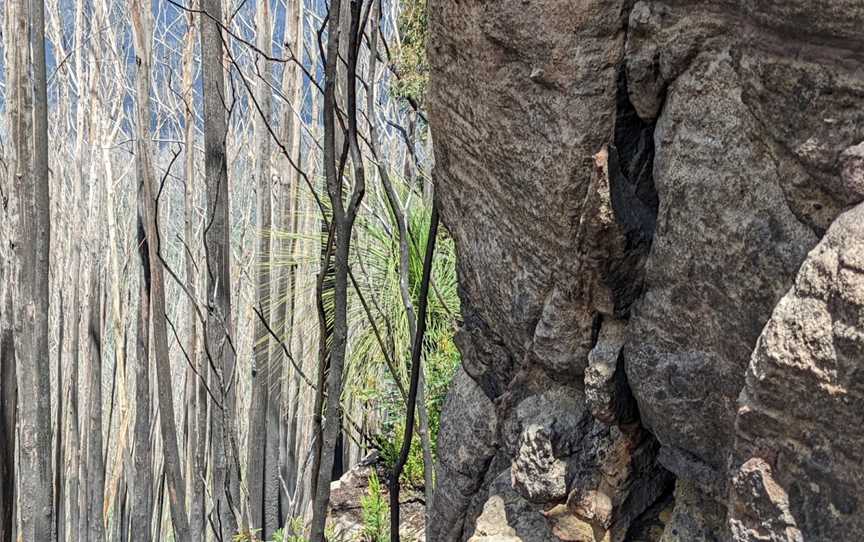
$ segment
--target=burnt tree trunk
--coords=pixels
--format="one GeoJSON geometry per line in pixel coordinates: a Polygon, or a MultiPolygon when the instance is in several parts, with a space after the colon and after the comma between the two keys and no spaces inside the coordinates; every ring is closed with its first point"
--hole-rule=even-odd
{"type": "Polygon", "coordinates": [[[14,265],[12,280],[17,296],[12,320],[18,391],[19,468],[18,473],[20,527],[19,536],[25,540],[51,541],[56,539],[53,518],[53,481],[50,451],[51,443],[51,413],[49,339],[49,269],[50,235],[46,65],[44,31],[44,0],[15,0],[11,3],[11,55],[9,85],[12,96],[10,107],[12,126],[11,138],[15,145],[14,168],[14,193],[11,198],[14,228],[12,249],[14,265]],[[32,51],[32,81],[29,76],[28,55],[32,51]]]}
{"type": "Polygon", "coordinates": [[[201,6],[204,13],[199,17],[202,61],[205,164],[207,206],[204,230],[204,239],[207,286],[206,350],[217,370],[213,377],[214,389],[218,391],[221,407],[213,409],[211,442],[213,495],[217,527],[223,540],[230,540],[237,533],[240,516],[239,478],[235,469],[229,468],[229,459],[234,459],[234,435],[236,380],[232,333],[230,262],[229,195],[225,140],[227,131],[224,76],[223,72],[222,5],[221,0],[202,0],[201,6]]]}
{"type": "Polygon", "coordinates": [[[190,536],[188,517],[186,513],[185,485],[182,474],[182,464],[179,454],[177,428],[175,420],[172,376],[168,346],[164,275],[160,251],[160,240],[158,228],[158,202],[156,198],[156,181],[149,148],[150,90],[150,63],[151,59],[152,11],[149,0],[131,0],[130,4],[137,65],[136,91],[137,119],[136,158],[143,191],[143,210],[150,276],[149,284],[150,312],[155,359],[160,427],[164,454],[164,470],[175,540],[182,541],[189,540],[190,536]]]}
{"type": "Polygon", "coordinates": [[[99,271],[95,254],[90,272],[88,331],[88,366],[87,376],[89,392],[87,420],[87,438],[88,504],[87,540],[97,542],[105,540],[104,518],[103,514],[104,504],[105,468],[103,454],[102,417],[102,394],[101,317],[99,271]]]}

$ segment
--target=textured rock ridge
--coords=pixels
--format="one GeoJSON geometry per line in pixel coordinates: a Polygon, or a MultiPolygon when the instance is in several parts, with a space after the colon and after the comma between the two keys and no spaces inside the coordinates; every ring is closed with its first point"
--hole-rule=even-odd
{"type": "Polygon", "coordinates": [[[864,483],[864,438],[860,430],[864,421],[864,380],[861,373],[864,360],[864,203],[839,217],[804,263],[793,287],[779,303],[759,338],[748,368],[736,420],[730,520],[737,541],[858,540],[864,538],[864,519],[861,514],[864,483]],[[789,401],[793,396],[804,400],[789,401]]]}
{"type": "Polygon", "coordinates": [[[846,420],[862,414],[854,370],[863,359],[855,341],[864,328],[853,308],[864,287],[848,269],[801,278],[815,258],[807,255],[823,237],[835,253],[855,254],[863,242],[851,208],[864,199],[864,33],[864,4],[855,0],[794,0],[785,2],[573,0],[429,0],[430,118],[435,139],[437,193],[445,222],[457,243],[464,321],[457,337],[464,363],[444,408],[439,444],[440,464],[430,534],[434,540],[638,540],[661,529],[663,540],[826,540],[859,526],[854,518],[864,485],[857,437],[838,439],[846,420]],[[820,289],[821,301],[789,301],[803,279],[820,289]],[[827,429],[818,430],[806,402],[815,395],[827,429]],[[817,320],[804,315],[811,305],[822,307],[817,320]],[[802,410],[779,416],[790,402],[802,410]]]}

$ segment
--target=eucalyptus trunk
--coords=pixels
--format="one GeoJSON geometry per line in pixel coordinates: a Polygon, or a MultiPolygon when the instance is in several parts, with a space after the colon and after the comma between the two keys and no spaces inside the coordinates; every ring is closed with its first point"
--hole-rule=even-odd
{"type": "Polygon", "coordinates": [[[190,532],[186,510],[185,485],[182,474],[182,464],[179,454],[177,427],[175,421],[172,376],[169,353],[163,264],[160,255],[160,237],[158,229],[158,212],[156,196],[156,180],[149,146],[150,92],[150,74],[152,22],[152,9],[148,0],[131,0],[130,7],[137,65],[136,89],[137,123],[138,135],[136,142],[137,165],[143,189],[143,211],[150,275],[145,284],[149,289],[152,330],[157,382],[156,393],[160,412],[159,416],[163,450],[165,477],[175,540],[182,541],[189,540],[190,532]]]}
{"type": "Polygon", "coordinates": [[[102,338],[99,273],[95,254],[90,271],[88,331],[88,353],[87,376],[89,389],[87,422],[87,438],[88,504],[87,540],[95,542],[100,542],[105,539],[104,516],[105,465],[103,456],[102,413],[102,365],[101,346],[102,338]]]}
{"type": "MultiPolygon", "coordinates": [[[[278,407],[280,375],[276,370],[275,353],[271,361],[269,326],[270,319],[272,199],[270,165],[272,150],[270,130],[272,103],[270,84],[270,63],[259,59],[259,75],[255,95],[259,111],[255,118],[254,132],[257,149],[255,167],[257,185],[258,209],[256,300],[258,315],[255,324],[247,457],[247,476],[250,504],[250,527],[266,540],[279,525],[278,407]]],[[[269,56],[272,43],[272,26],[268,2],[260,2],[256,9],[257,48],[269,56]]]]}
{"type": "Polygon", "coordinates": [[[18,498],[20,525],[19,536],[25,540],[56,541],[53,517],[53,481],[51,459],[51,412],[49,342],[49,269],[50,233],[46,61],[45,46],[44,0],[11,0],[10,75],[6,81],[11,92],[10,113],[15,154],[13,161],[13,193],[10,198],[14,226],[12,256],[14,267],[12,279],[17,297],[13,307],[13,340],[17,366],[19,455],[18,498]],[[29,75],[28,59],[32,61],[32,80],[29,75]]]}
{"type": "Polygon", "coordinates": [[[206,503],[205,481],[207,473],[206,452],[207,411],[206,377],[208,372],[207,364],[202,363],[199,354],[199,321],[197,315],[197,270],[196,209],[195,156],[194,147],[195,139],[194,90],[195,45],[196,41],[194,16],[191,11],[187,16],[187,28],[183,56],[183,87],[187,92],[184,114],[184,177],[185,181],[184,206],[185,281],[188,292],[187,333],[186,353],[189,357],[189,366],[187,370],[186,402],[187,416],[186,452],[187,497],[189,510],[190,532],[193,540],[204,540],[206,529],[204,510],[206,503]]]}
{"type": "Polygon", "coordinates": [[[215,522],[224,540],[229,540],[237,533],[240,514],[239,474],[236,468],[229,467],[229,459],[236,460],[234,425],[236,418],[236,392],[235,355],[231,341],[233,334],[231,303],[229,204],[229,193],[225,143],[227,128],[224,75],[223,71],[222,0],[202,0],[201,5],[204,12],[199,19],[202,62],[205,162],[207,206],[204,230],[204,242],[206,257],[207,295],[206,350],[217,370],[213,380],[221,402],[221,406],[213,410],[211,444],[215,522]]]}
{"type": "Polygon", "coordinates": [[[138,242],[141,265],[141,278],[139,286],[139,308],[137,319],[136,359],[134,374],[135,419],[133,429],[133,445],[132,498],[130,518],[132,532],[136,532],[136,540],[143,542],[151,542],[151,524],[153,513],[153,486],[152,453],[150,443],[151,406],[150,399],[150,297],[149,292],[150,270],[148,249],[143,220],[143,190],[141,190],[138,229],[138,242]]]}

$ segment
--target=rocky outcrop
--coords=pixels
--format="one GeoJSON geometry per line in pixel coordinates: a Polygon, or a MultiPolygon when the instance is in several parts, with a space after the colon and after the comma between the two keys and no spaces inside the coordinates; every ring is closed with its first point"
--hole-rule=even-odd
{"type": "Polygon", "coordinates": [[[464,367],[445,406],[439,448],[441,463],[433,513],[444,520],[431,531],[435,539],[624,540],[631,528],[656,533],[658,523],[647,516],[674,496],[674,508],[662,524],[663,540],[795,540],[795,533],[820,541],[855,525],[856,493],[864,490],[853,437],[829,445],[820,441],[855,415],[853,336],[864,328],[838,300],[840,284],[864,296],[853,275],[821,275],[823,306],[819,319],[800,324],[814,297],[790,307],[788,294],[810,250],[853,219],[836,218],[864,199],[864,33],[864,4],[855,0],[793,0],[789,2],[561,0],[429,0],[430,118],[435,138],[437,192],[446,224],[456,240],[464,321],[458,335],[464,367]],[[818,394],[821,411],[833,417],[824,433],[810,428],[802,398],[818,394]],[[833,336],[834,358],[800,357],[833,336]],[[797,402],[803,410],[778,420],[779,406],[797,402]],[[826,387],[845,362],[847,381],[826,387]]]}
{"type": "Polygon", "coordinates": [[[440,453],[436,471],[438,476],[434,504],[435,510],[434,521],[430,521],[429,530],[430,537],[435,540],[456,540],[461,539],[467,515],[469,522],[473,520],[470,513],[471,505],[480,488],[487,469],[494,457],[498,446],[497,418],[494,405],[472,379],[461,368],[456,374],[442,410],[442,418],[448,421],[442,426],[438,436],[438,450],[447,449],[446,453],[440,453]]]}
{"type": "Polygon", "coordinates": [[[792,290],[780,301],[759,338],[747,372],[736,421],[730,516],[734,539],[742,541],[864,540],[864,519],[861,514],[864,483],[864,436],[859,429],[864,425],[864,381],[861,377],[864,360],[864,203],[839,217],[802,266],[792,290]]]}

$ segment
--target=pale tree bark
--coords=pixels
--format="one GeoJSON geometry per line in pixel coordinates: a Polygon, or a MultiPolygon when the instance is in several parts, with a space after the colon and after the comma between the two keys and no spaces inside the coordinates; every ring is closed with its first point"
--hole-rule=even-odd
{"type": "MultiPolygon", "coordinates": [[[[300,363],[306,358],[302,349],[295,348],[294,320],[296,316],[297,284],[298,266],[296,260],[300,203],[299,191],[300,175],[291,165],[287,158],[280,157],[278,205],[274,218],[275,226],[281,233],[278,240],[280,253],[290,261],[279,273],[276,286],[277,314],[274,320],[276,329],[282,330],[282,335],[291,352],[300,356],[300,363]]],[[[278,350],[275,356],[280,356],[282,369],[279,438],[280,513],[282,524],[286,523],[292,512],[292,501],[297,497],[295,487],[297,478],[298,462],[296,451],[299,415],[298,409],[301,378],[282,350],[278,350]]],[[[302,64],[304,56],[303,37],[303,0],[288,0],[286,7],[286,17],[283,41],[298,63],[290,62],[285,65],[282,78],[283,93],[287,98],[281,124],[281,136],[295,165],[301,167],[302,120],[298,111],[302,103],[302,72],[296,63],[302,64]]]]}
{"type": "MultiPolygon", "coordinates": [[[[14,498],[16,483],[15,469],[17,388],[16,367],[14,352],[14,336],[12,294],[13,269],[10,248],[10,228],[0,228],[0,542],[12,542],[16,518],[14,498]]],[[[21,72],[23,59],[17,57],[24,52],[17,49],[19,38],[11,32],[18,20],[16,13],[17,2],[10,2],[6,13],[4,30],[7,65],[6,81],[7,121],[13,142],[21,127],[16,121],[20,104],[17,95],[19,91],[18,78],[21,72]]],[[[13,174],[0,178],[0,209],[4,223],[13,224],[16,217],[12,215],[14,208],[9,202],[15,178],[13,174]]]]}
{"type": "Polygon", "coordinates": [[[71,540],[76,541],[84,539],[83,534],[87,530],[81,527],[82,508],[80,504],[81,485],[80,481],[81,467],[85,462],[81,460],[83,445],[80,437],[79,394],[80,327],[81,323],[80,285],[79,281],[80,273],[80,255],[77,246],[73,248],[74,262],[71,267],[73,273],[71,283],[73,291],[72,322],[72,335],[70,349],[71,358],[70,363],[68,411],[68,439],[69,452],[67,460],[66,469],[68,475],[69,517],[71,540]]]}
{"type": "Polygon", "coordinates": [[[175,539],[179,541],[189,540],[190,532],[186,509],[185,486],[182,475],[182,463],[179,456],[177,428],[174,413],[173,387],[168,344],[163,265],[159,254],[160,246],[156,192],[157,188],[149,144],[150,96],[150,74],[152,23],[152,12],[149,0],[130,0],[130,8],[137,63],[136,91],[137,121],[136,158],[143,188],[143,205],[150,272],[149,291],[154,350],[156,364],[157,394],[167,490],[175,539]]]}
{"type": "MultiPolygon", "coordinates": [[[[69,514],[72,538],[78,540],[86,540],[87,526],[87,478],[86,443],[82,435],[86,424],[82,424],[82,414],[86,406],[83,393],[86,389],[86,385],[82,388],[79,380],[80,372],[80,331],[83,313],[81,298],[81,239],[80,234],[73,242],[73,313],[74,317],[71,353],[70,382],[71,380],[69,408],[70,458],[68,470],[70,478],[69,483],[69,514]]],[[[72,208],[78,210],[83,208],[83,189],[89,181],[84,172],[84,160],[87,148],[85,137],[85,124],[88,107],[83,95],[83,90],[92,85],[96,78],[94,74],[95,69],[89,71],[90,82],[84,56],[86,51],[83,45],[85,21],[85,0],[76,0],[74,43],[76,43],[74,76],[78,93],[75,121],[75,148],[72,208]]],[[[79,219],[78,225],[81,232],[83,220],[79,219]]]]}
{"type": "Polygon", "coordinates": [[[123,533],[128,531],[127,526],[127,488],[126,479],[124,475],[118,482],[117,495],[116,499],[117,503],[114,509],[114,516],[108,536],[108,540],[115,541],[121,541],[125,542],[127,539],[123,537],[123,533]]]}
{"type": "Polygon", "coordinates": [[[235,355],[231,341],[233,334],[231,304],[229,206],[229,193],[225,143],[227,127],[224,77],[223,73],[222,8],[221,0],[201,0],[204,13],[200,18],[200,31],[202,58],[205,162],[207,205],[204,232],[207,278],[207,298],[206,349],[217,369],[212,387],[220,391],[221,407],[214,410],[212,430],[212,462],[213,494],[218,535],[226,542],[236,534],[240,517],[239,480],[235,470],[229,467],[229,458],[233,458],[234,450],[232,444],[237,435],[233,433],[236,405],[235,355]]]}
{"type": "Polygon", "coordinates": [[[134,372],[135,388],[135,419],[133,429],[133,462],[134,468],[131,474],[132,483],[131,530],[141,542],[151,542],[151,524],[153,513],[153,479],[152,454],[150,444],[150,365],[149,360],[150,328],[150,265],[146,235],[144,229],[143,190],[139,190],[138,244],[141,263],[141,278],[139,286],[139,309],[137,319],[136,363],[134,372]]]}
{"type": "Polygon", "coordinates": [[[187,410],[187,497],[189,504],[190,533],[193,540],[204,540],[206,529],[204,513],[206,501],[205,482],[207,471],[206,457],[207,405],[206,383],[205,379],[209,369],[199,359],[197,303],[197,267],[196,214],[195,153],[194,77],[196,40],[194,16],[191,11],[187,16],[187,27],[183,55],[183,88],[186,93],[184,116],[184,177],[185,181],[184,206],[185,281],[188,292],[188,334],[186,348],[190,366],[187,370],[186,406],[187,410]]]}
{"type": "Polygon", "coordinates": [[[18,219],[14,232],[13,258],[15,265],[13,279],[18,298],[14,306],[13,320],[19,402],[19,489],[20,537],[25,540],[56,541],[53,517],[53,481],[50,450],[51,442],[51,414],[49,336],[49,269],[50,235],[46,66],[44,31],[44,0],[14,0],[11,38],[17,39],[11,54],[9,86],[14,88],[14,103],[12,107],[12,139],[15,145],[14,166],[14,194],[11,198],[18,219]],[[32,46],[32,85],[28,76],[27,59],[32,46]]]}
{"type": "Polygon", "coordinates": [[[101,349],[102,333],[100,300],[101,296],[99,277],[98,259],[94,250],[90,272],[88,331],[88,379],[89,395],[88,399],[87,450],[87,461],[89,496],[87,501],[88,507],[87,540],[95,542],[102,542],[105,538],[105,533],[103,512],[104,506],[105,471],[103,454],[102,421],[102,362],[101,349]]]}
{"type": "MultiPolygon", "coordinates": [[[[102,432],[101,415],[102,409],[101,376],[97,387],[93,385],[92,370],[94,355],[91,340],[91,312],[99,303],[99,293],[92,287],[99,284],[92,280],[93,273],[97,273],[97,255],[101,249],[98,232],[102,208],[102,193],[95,181],[99,162],[93,154],[89,163],[85,196],[87,203],[84,224],[79,234],[84,241],[80,243],[85,246],[89,241],[89,265],[84,282],[84,297],[88,302],[88,312],[84,327],[84,339],[87,344],[82,396],[86,395],[87,401],[82,403],[81,440],[83,447],[80,469],[79,505],[80,511],[79,523],[80,529],[79,535],[88,541],[97,536],[94,532],[101,521],[104,492],[104,474],[102,458],[102,432]],[[92,419],[98,411],[100,422],[95,424],[92,419]],[[93,501],[97,496],[100,500],[97,505],[93,501]],[[94,444],[97,440],[98,430],[98,449],[94,444]]],[[[86,118],[88,139],[81,137],[82,143],[89,147],[98,137],[102,112],[99,106],[99,72],[96,68],[88,70],[90,110],[86,118]]],[[[90,47],[88,62],[90,66],[98,66],[96,48],[90,47]]]]}
{"type": "MultiPolygon", "coordinates": [[[[110,462],[111,467],[106,469],[105,507],[106,519],[110,517],[116,531],[120,531],[120,524],[124,518],[119,507],[125,504],[126,475],[135,475],[127,469],[131,460],[129,448],[130,422],[131,413],[128,407],[129,387],[127,376],[127,304],[122,301],[125,275],[121,273],[118,235],[122,225],[118,222],[116,209],[119,198],[123,193],[123,176],[115,180],[111,151],[122,119],[115,119],[112,127],[108,115],[103,112],[99,116],[99,136],[102,143],[101,164],[104,170],[105,200],[107,213],[108,265],[106,272],[106,296],[111,299],[105,303],[111,307],[110,323],[114,341],[106,340],[106,344],[113,342],[114,356],[112,388],[107,421],[108,432],[106,444],[106,465],[110,462]],[[107,287],[110,269],[110,289],[107,287]],[[116,426],[117,430],[111,431],[116,426]]],[[[102,20],[109,19],[106,13],[102,20]]]]}
{"type": "MultiPolygon", "coordinates": [[[[258,218],[256,300],[259,316],[255,323],[251,392],[247,454],[247,480],[249,493],[251,531],[266,540],[279,526],[279,430],[278,423],[280,374],[277,370],[276,354],[271,361],[270,336],[267,328],[271,313],[271,250],[272,208],[271,169],[272,145],[269,125],[272,117],[272,92],[270,86],[271,67],[267,61],[259,58],[257,62],[258,77],[255,96],[260,112],[255,117],[254,135],[256,152],[255,175],[257,182],[257,214],[258,218]]],[[[259,2],[256,10],[257,48],[270,56],[273,40],[269,2],[259,2]]]]}

